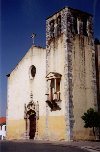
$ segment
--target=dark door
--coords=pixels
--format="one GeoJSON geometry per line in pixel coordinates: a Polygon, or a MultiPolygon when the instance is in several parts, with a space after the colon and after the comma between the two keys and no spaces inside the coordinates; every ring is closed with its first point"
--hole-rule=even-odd
{"type": "Polygon", "coordinates": [[[29,117],[30,123],[30,132],[29,133],[30,139],[34,139],[36,130],[36,115],[32,114],[34,115],[32,115],[29,117]]]}

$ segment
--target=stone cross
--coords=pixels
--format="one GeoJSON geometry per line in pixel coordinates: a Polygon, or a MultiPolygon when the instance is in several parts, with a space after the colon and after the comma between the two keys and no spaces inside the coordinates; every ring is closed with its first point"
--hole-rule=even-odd
{"type": "Polygon", "coordinates": [[[36,35],[35,33],[32,33],[32,37],[31,35],[32,41],[33,46],[34,44],[34,39],[36,35]]]}

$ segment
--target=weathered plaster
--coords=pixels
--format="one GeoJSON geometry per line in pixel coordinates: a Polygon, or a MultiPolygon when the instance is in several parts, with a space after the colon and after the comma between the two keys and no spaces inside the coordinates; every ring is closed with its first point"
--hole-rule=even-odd
{"type": "Polygon", "coordinates": [[[85,111],[91,107],[96,109],[97,105],[96,83],[95,62],[95,55],[93,33],[93,23],[91,15],[80,11],[66,7],[46,20],[46,50],[40,47],[32,46],[25,56],[11,73],[8,79],[8,93],[7,98],[8,102],[7,117],[7,135],[8,139],[15,138],[21,138],[25,131],[18,131],[14,124],[14,130],[13,128],[13,124],[16,120],[16,122],[20,128],[24,128],[24,104],[27,105],[30,101],[30,94],[33,93],[33,102],[39,102],[39,120],[37,120],[37,139],[56,140],[65,140],[69,141],[73,139],[87,139],[92,138],[91,130],[87,129],[88,130],[84,129],[84,125],[81,117],[85,111]],[[59,73],[61,76],[60,86],[61,98],[61,110],[51,111],[49,106],[46,104],[47,96],[44,94],[48,94],[49,88],[50,83],[46,81],[46,76],[51,72],[59,73]],[[85,16],[87,19],[87,36],[84,36],[82,29],[82,18],[85,16]],[[79,28],[76,33],[72,29],[72,19],[75,15],[77,16],[78,26],[79,28]],[[61,32],[57,37],[57,26],[56,24],[58,16],[61,16],[61,32]],[[36,68],[36,74],[34,78],[30,77],[30,68],[33,64],[36,68]],[[54,37],[51,38],[50,31],[50,22],[54,19],[54,37]]]}

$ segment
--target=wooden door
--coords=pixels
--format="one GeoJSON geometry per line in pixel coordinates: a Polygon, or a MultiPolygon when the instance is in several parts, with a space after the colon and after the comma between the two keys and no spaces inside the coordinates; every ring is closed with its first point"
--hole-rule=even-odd
{"type": "Polygon", "coordinates": [[[30,123],[30,132],[29,133],[30,139],[34,139],[36,130],[36,115],[32,114],[34,115],[32,115],[29,117],[30,123]]]}

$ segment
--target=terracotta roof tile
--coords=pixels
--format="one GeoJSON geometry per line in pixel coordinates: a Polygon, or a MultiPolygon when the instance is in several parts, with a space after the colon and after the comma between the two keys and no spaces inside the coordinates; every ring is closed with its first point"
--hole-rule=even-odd
{"type": "Polygon", "coordinates": [[[6,123],[6,117],[0,117],[0,124],[2,124],[6,123]]]}

